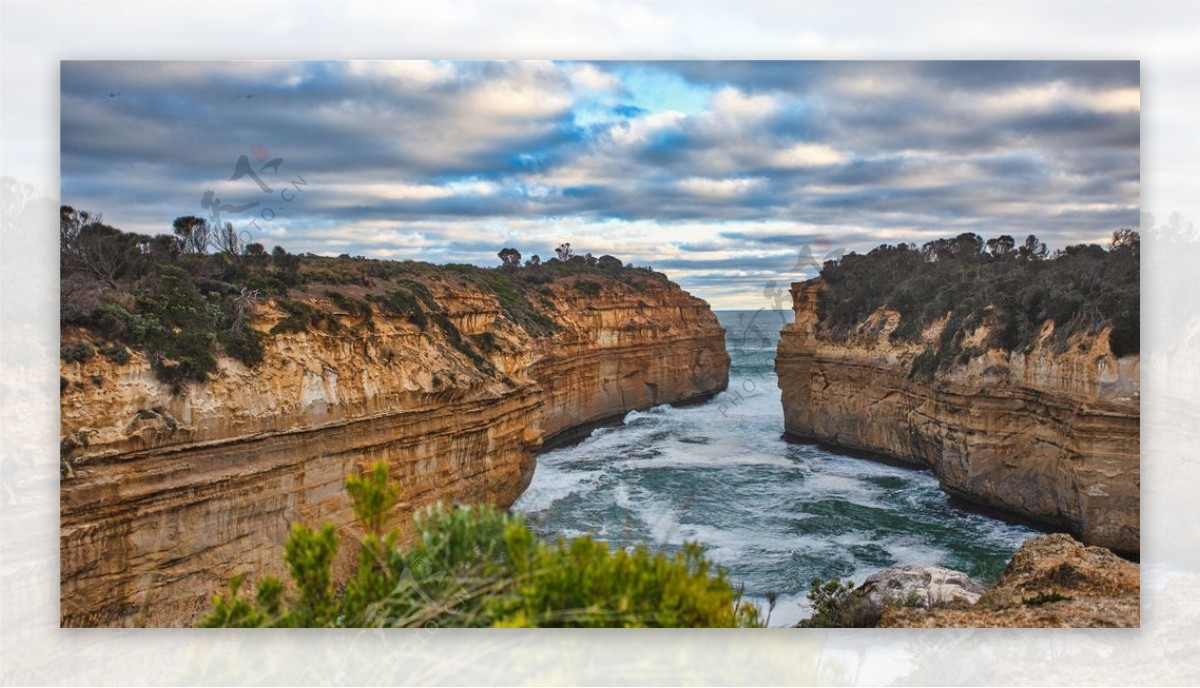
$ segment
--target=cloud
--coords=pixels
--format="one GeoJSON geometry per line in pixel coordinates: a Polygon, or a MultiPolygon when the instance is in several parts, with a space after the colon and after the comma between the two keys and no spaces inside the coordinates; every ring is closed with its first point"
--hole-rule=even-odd
{"type": "Polygon", "coordinates": [[[622,85],[620,79],[614,74],[601,70],[594,65],[585,63],[577,64],[567,63],[564,68],[569,79],[576,88],[582,90],[614,92],[621,89],[622,85]]]}
{"type": "Polygon", "coordinates": [[[845,155],[827,144],[797,143],[774,153],[770,159],[775,166],[786,168],[802,167],[820,167],[840,164],[848,160],[845,155]]]}
{"type": "Polygon", "coordinates": [[[693,177],[681,180],[676,183],[679,188],[690,195],[722,199],[730,199],[743,196],[763,184],[764,180],[751,178],[727,179],[713,179],[693,177]]]}
{"type": "Polygon", "coordinates": [[[1137,62],[392,62],[64,62],[62,69],[62,194],[65,203],[102,212],[111,223],[133,231],[163,232],[177,215],[206,213],[199,201],[208,189],[228,203],[260,203],[252,209],[224,215],[267,243],[282,242],[291,250],[493,265],[501,245],[544,255],[561,241],[664,269],[684,285],[725,305],[759,303],[766,279],[782,284],[811,273],[796,269],[795,255],[807,244],[865,251],[885,241],[924,241],[962,231],[1039,235],[1053,247],[1099,238],[1138,221],[1140,82],[1137,62]],[[235,161],[259,143],[283,163],[259,172],[269,194],[248,178],[232,179],[235,161]]]}

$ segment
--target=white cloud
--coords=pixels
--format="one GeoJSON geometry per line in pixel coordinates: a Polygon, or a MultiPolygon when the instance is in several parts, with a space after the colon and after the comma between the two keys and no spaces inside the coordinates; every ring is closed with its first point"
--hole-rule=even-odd
{"type": "Polygon", "coordinates": [[[580,90],[597,91],[616,91],[622,87],[620,79],[614,74],[603,71],[590,64],[574,64],[566,67],[565,71],[573,86],[580,90]]]}
{"type": "Polygon", "coordinates": [[[474,84],[466,99],[460,106],[480,117],[495,117],[519,119],[545,117],[565,112],[573,103],[562,74],[551,62],[520,62],[506,64],[507,69],[504,75],[474,84]]]}
{"type": "Polygon", "coordinates": [[[827,144],[798,143],[774,153],[770,158],[775,167],[790,168],[821,167],[840,164],[846,161],[846,155],[827,144]]]}
{"type": "Polygon", "coordinates": [[[609,129],[608,138],[619,146],[625,146],[644,142],[652,135],[671,129],[678,129],[680,124],[688,118],[685,113],[673,110],[669,110],[630,119],[609,129]]]}
{"type": "Polygon", "coordinates": [[[407,201],[428,201],[453,197],[482,196],[490,196],[495,194],[501,189],[495,182],[468,179],[442,184],[432,184],[397,182],[387,182],[360,184],[340,184],[328,189],[326,196],[337,200],[336,205],[349,206],[378,200],[407,201]]]}
{"type": "Polygon", "coordinates": [[[1099,90],[1091,90],[1072,86],[1060,80],[1048,83],[1018,88],[991,94],[969,96],[968,104],[973,103],[975,108],[990,112],[1000,111],[1008,113],[1031,112],[1043,112],[1065,107],[1105,112],[1137,112],[1140,108],[1140,88],[1129,87],[1099,90]]]}
{"type": "Polygon", "coordinates": [[[427,87],[451,81],[456,73],[454,63],[411,60],[395,60],[393,61],[352,61],[347,64],[348,73],[355,76],[393,80],[403,87],[427,87]]]}
{"type": "Polygon", "coordinates": [[[772,96],[763,94],[753,95],[748,95],[732,87],[725,87],[715,93],[712,98],[711,109],[711,115],[717,119],[738,124],[747,124],[756,122],[774,113],[778,109],[778,104],[772,96]]]}
{"type": "Polygon", "coordinates": [[[376,184],[369,184],[361,188],[360,194],[378,199],[397,200],[432,200],[449,197],[455,195],[455,191],[447,186],[424,184],[388,183],[378,183],[376,184]]]}
{"type": "Polygon", "coordinates": [[[745,195],[763,184],[764,180],[759,178],[714,179],[695,177],[679,180],[676,185],[681,190],[691,195],[708,198],[723,199],[737,198],[745,195]]]}

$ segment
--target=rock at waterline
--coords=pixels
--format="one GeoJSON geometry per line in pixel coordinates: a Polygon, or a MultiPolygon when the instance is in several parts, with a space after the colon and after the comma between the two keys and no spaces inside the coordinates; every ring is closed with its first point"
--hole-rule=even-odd
{"type": "Polygon", "coordinates": [[[963,573],[946,568],[933,566],[899,565],[874,573],[856,590],[857,594],[877,602],[881,606],[901,605],[926,607],[960,605],[972,605],[983,595],[986,589],[982,584],[963,573]]]}
{"type": "Polygon", "coordinates": [[[990,588],[973,606],[957,608],[890,607],[884,610],[878,625],[884,627],[1133,627],[1140,625],[1139,566],[1123,559],[1104,548],[1084,545],[1065,534],[1048,534],[1028,539],[1013,557],[996,586],[990,588]]]}

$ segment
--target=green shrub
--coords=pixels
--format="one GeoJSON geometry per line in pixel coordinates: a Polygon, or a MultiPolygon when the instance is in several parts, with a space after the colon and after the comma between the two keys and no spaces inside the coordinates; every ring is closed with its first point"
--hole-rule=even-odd
{"type": "Polygon", "coordinates": [[[228,355],[238,360],[248,367],[252,368],[260,364],[265,357],[264,335],[251,327],[244,327],[238,332],[225,331],[220,337],[220,343],[228,355]]]}
{"type": "Polygon", "coordinates": [[[422,330],[426,330],[428,319],[425,310],[422,306],[423,300],[419,294],[408,288],[401,287],[382,295],[367,295],[367,300],[378,302],[384,311],[397,315],[404,316],[410,322],[416,325],[422,330]]]}
{"type": "Polygon", "coordinates": [[[1030,348],[1047,320],[1054,322],[1056,345],[1063,348],[1071,334],[1082,332],[1096,334],[1111,324],[1110,349],[1118,357],[1137,353],[1140,346],[1139,318],[1140,240],[1135,231],[1117,231],[1108,250],[1096,245],[1074,245],[1048,256],[1043,245],[1032,235],[1018,248],[1010,236],[987,241],[970,233],[926,243],[918,249],[914,244],[882,245],[863,255],[852,253],[825,263],[820,274],[826,287],[818,301],[818,313],[823,330],[834,340],[843,339],[879,307],[898,311],[901,320],[891,336],[894,340],[919,341],[922,332],[937,320],[948,317],[939,340],[914,362],[912,374],[927,377],[972,355],[963,350],[963,333],[983,325],[990,331],[989,346],[1015,351],[1030,348]]]}
{"type": "Polygon", "coordinates": [[[593,297],[598,296],[601,292],[602,288],[599,283],[589,280],[577,280],[574,284],[575,289],[586,296],[593,297]]]}
{"type": "Polygon", "coordinates": [[[90,360],[95,353],[94,347],[89,342],[77,342],[60,346],[60,357],[68,363],[83,362],[90,360]]]}
{"type": "Polygon", "coordinates": [[[816,628],[864,628],[875,627],[883,610],[881,605],[872,598],[855,593],[852,581],[843,582],[836,578],[824,581],[814,577],[811,581],[808,596],[814,611],[813,616],[800,623],[804,626],[816,628]]]}
{"type": "Polygon", "coordinates": [[[369,302],[357,299],[341,292],[326,290],[325,295],[339,308],[351,316],[363,316],[369,318],[371,315],[371,308],[369,302]]]}
{"type": "Polygon", "coordinates": [[[99,349],[99,353],[104,356],[107,360],[119,365],[127,364],[131,359],[131,355],[129,350],[125,345],[117,343],[109,343],[99,349]]]}
{"type": "Polygon", "coordinates": [[[285,313],[285,317],[276,323],[270,331],[271,335],[306,332],[311,328],[316,328],[323,322],[328,322],[332,320],[313,306],[307,303],[296,300],[284,299],[277,299],[275,302],[277,307],[285,313]]]}
{"type": "Polygon", "coordinates": [[[461,272],[475,285],[494,294],[506,318],[536,337],[552,334],[559,329],[557,323],[536,308],[530,298],[533,288],[524,278],[524,273],[531,270],[536,271],[542,268],[523,268],[510,272],[480,269],[473,266],[445,266],[461,272]]]}
{"type": "Polygon", "coordinates": [[[296,524],[284,553],[293,585],[287,587],[272,577],[264,577],[253,600],[240,594],[243,578],[233,577],[226,592],[214,597],[211,611],[200,623],[204,626],[311,626],[468,627],[491,626],[656,627],[759,626],[757,607],[743,603],[724,573],[707,561],[699,547],[690,543],[672,556],[642,548],[616,551],[589,537],[545,543],[538,541],[519,516],[502,513],[490,507],[430,508],[416,518],[417,540],[407,549],[397,546],[398,532],[385,530],[385,521],[398,499],[398,490],[388,481],[386,464],[376,464],[366,476],[347,480],[355,515],[367,534],[359,541],[359,565],[339,596],[334,590],[331,570],[337,542],[332,525],[317,531],[296,524]]]}

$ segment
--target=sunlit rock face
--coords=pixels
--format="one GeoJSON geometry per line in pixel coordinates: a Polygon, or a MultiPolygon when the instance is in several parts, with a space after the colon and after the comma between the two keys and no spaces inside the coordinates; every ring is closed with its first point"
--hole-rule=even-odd
{"type": "MultiPolygon", "coordinates": [[[[819,279],[793,285],[795,322],[784,329],[775,358],[788,436],[871,452],[932,469],[946,491],[961,498],[1074,533],[1085,542],[1128,553],[1139,552],[1139,357],[1116,358],[1109,349],[1107,328],[1094,335],[1072,336],[1064,349],[1052,342],[1053,325],[1048,321],[1031,350],[1013,352],[988,348],[929,377],[911,373],[913,361],[925,348],[923,342],[893,342],[889,336],[898,323],[898,314],[882,309],[873,313],[845,340],[835,341],[820,328],[816,305],[822,286],[819,279]]],[[[967,332],[967,342],[987,342],[987,331],[967,332]]],[[[941,335],[939,323],[924,333],[926,341],[941,335]]]]}
{"type": "Polygon", "coordinates": [[[1139,566],[1123,559],[1104,548],[1085,546],[1064,533],[1032,537],[1016,553],[996,585],[984,592],[974,604],[926,608],[920,605],[886,607],[878,625],[882,627],[1013,627],[1036,628],[1072,627],[1094,628],[1137,627],[1140,622],[1140,587],[1139,566]]]}
{"type": "MultiPolygon", "coordinates": [[[[226,357],[208,382],[188,384],[179,394],[157,380],[147,360],[137,353],[123,366],[96,356],[84,363],[62,363],[61,433],[71,450],[61,488],[61,623],[65,626],[187,625],[193,623],[234,573],[285,575],[282,551],[291,523],[334,523],[348,539],[357,534],[343,480],[382,460],[403,489],[395,524],[403,526],[417,510],[437,502],[510,505],[529,483],[543,441],[635,409],[707,398],[726,387],[729,367],[723,331],[707,304],[666,281],[638,287],[599,278],[601,292],[585,295],[566,277],[543,286],[538,309],[556,325],[557,332],[535,335],[509,318],[493,293],[435,276],[426,285],[462,338],[485,336],[474,361],[447,332],[375,310],[367,335],[357,314],[337,313],[343,328],[278,334],[268,338],[266,360],[252,370],[226,357]]],[[[266,332],[285,315],[268,302],[260,308],[253,325],[266,332]]],[[[352,565],[353,547],[342,545],[337,566],[343,576],[352,565]]]]}

